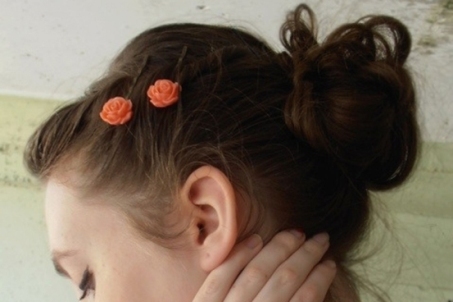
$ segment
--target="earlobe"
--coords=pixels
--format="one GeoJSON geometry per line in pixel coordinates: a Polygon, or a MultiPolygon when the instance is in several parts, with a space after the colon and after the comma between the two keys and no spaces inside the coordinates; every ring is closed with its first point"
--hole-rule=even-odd
{"type": "Polygon", "coordinates": [[[231,183],[224,173],[212,166],[203,166],[194,171],[188,178],[181,190],[181,200],[186,202],[187,206],[192,209],[192,220],[190,226],[190,234],[193,234],[191,239],[199,252],[200,266],[204,271],[209,272],[213,270],[223,262],[233,248],[237,238],[236,197],[234,189],[231,183]]]}

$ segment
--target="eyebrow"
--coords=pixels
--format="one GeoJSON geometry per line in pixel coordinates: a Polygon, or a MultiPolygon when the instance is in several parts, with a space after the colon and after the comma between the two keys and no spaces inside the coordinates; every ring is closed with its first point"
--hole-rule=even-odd
{"type": "Polygon", "coordinates": [[[51,259],[54,266],[56,272],[61,276],[66,278],[70,278],[69,274],[65,270],[60,263],[61,259],[74,256],[78,252],[75,250],[73,250],[61,251],[56,250],[51,252],[51,259]]]}

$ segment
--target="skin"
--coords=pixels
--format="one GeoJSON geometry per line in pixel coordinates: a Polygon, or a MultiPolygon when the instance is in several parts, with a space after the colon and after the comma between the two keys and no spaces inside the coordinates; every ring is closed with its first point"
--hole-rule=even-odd
{"type": "Polygon", "coordinates": [[[298,231],[280,233],[264,248],[260,237],[256,235],[236,245],[238,225],[235,194],[230,182],[218,169],[203,166],[192,174],[180,190],[180,209],[172,218],[189,227],[178,239],[184,248],[168,249],[141,237],[128,223],[126,217],[107,202],[111,195],[84,196],[71,185],[77,176],[73,174],[59,174],[47,180],[45,208],[49,240],[53,260],[58,272],[70,279],[83,301],[111,302],[120,301],[193,301],[197,302],[234,301],[297,301],[317,302],[322,300],[336,272],[330,261],[318,264],[328,246],[328,238],[324,234],[306,242],[304,235],[298,231]],[[83,279],[87,282],[84,290],[78,288],[83,279]]]}

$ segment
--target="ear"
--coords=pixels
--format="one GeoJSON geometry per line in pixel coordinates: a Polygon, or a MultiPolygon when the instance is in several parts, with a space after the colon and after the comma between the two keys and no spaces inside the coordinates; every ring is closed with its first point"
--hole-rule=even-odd
{"type": "Polygon", "coordinates": [[[196,247],[199,252],[200,266],[205,272],[210,272],[222,263],[228,255],[234,246],[237,238],[236,199],[234,188],[231,183],[224,173],[212,166],[203,166],[194,171],[187,179],[180,192],[180,197],[184,204],[188,206],[192,216],[189,231],[191,243],[196,247]]]}

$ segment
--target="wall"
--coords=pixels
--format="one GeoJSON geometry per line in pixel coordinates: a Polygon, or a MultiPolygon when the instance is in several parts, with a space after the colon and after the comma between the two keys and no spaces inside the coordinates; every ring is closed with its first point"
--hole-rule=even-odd
{"type": "Polygon", "coordinates": [[[47,102],[31,99],[12,97],[0,97],[0,240],[0,302],[8,302],[75,301],[73,292],[68,282],[64,280],[56,274],[51,263],[48,248],[43,213],[43,194],[38,185],[28,175],[22,165],[22,158],[23,148],[28,137],[39,122],[43,120],[56,106],[56,102],[47,102]]]}
{"type": "MultiPolygon", "coordinates": [[[[101,74],[109,60],[132,37],[146,28],[167,22],[204,22],[240,25],[251,29],[267,38],[274,45],[278,46],[278,29],[286,11],[296,6],[301,0],[250,0],[245,2],[241,0],[102,0],[91,1],[87,0],[24,0],[18,1],[0,0],[2,15],[0,19],[0,95],[18,95],[60,100],[72,98],[80,94],[91,81],[101,74]]],[[[390,14],[398,17],[409,26],[413,35],[413,53],[411,63],[422,100],[420,110],[424,128],[424,137],[430,141],[453,141],[453,105],[450,97],[453,93],[453,40],[453,0],[382,0],[378,1],[346,0],[326,1],[310,0],[306,2],[314,9],[321,24],[321,38],[334,27],[346,21],[353,21],[367,14],[390,14]]]]}
{"type": "MultiPolygon", "coordinates": [[[[164,22],[182,21],[217,22],[246,26],[263,35],[277,45],[277,30],[285,11],[295,6],[299,1],[268,1],[249,0],[246,5],[241,1],[192,1],[172,0],[162,1],[80,0],[0,1],[1,12],[0,25],[0,283],[0,301],[10,302],[35,301],[75,301],[70,286],[53,272],[48,255],[42,211],[42,192],[34,181],[30,179],[22,167],[21,156],[24,145],[33,128],[64,100],[73,98],[80,94],[90,81],[98,76],[111,58],[126,41],[145,28],[164,22]]],[[[312,6],[324,28],[321,35],[339,23],[373,12],[396,15],[409,25],[414,36],[414,51],[410,63],[415,75],[420,97],[420,115],[423,127],[424,143],[422,161],[413,179],[404,187],[394,192],[375,196],[376,204],[384,208],[395,236],[385,236],[383,251],[358,270],[370,276],[374,283],[382,285],[395,301],[446,301],[453,298],[453,128],[453,106],[451,100],[453,85],[452,1],[360,1],[356,0],[318,1],[306,1],[312,6]],[[402,270],[397,277],[396,268],[402,270]]],[[[376,242],[380,234],[386,234],[384,224],[378,220],[371,242],[376,242]]]]}

